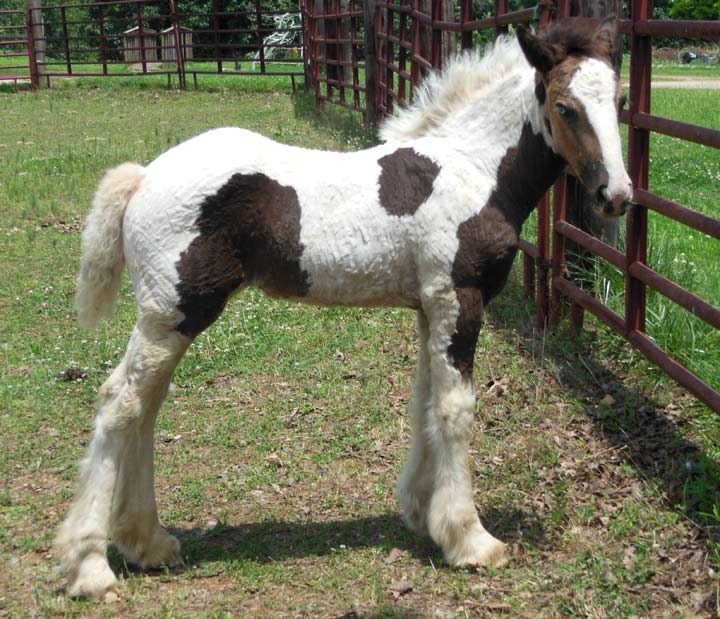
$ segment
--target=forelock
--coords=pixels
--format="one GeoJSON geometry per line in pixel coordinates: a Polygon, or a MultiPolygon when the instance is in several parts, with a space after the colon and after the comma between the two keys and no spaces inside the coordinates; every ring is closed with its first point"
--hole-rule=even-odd
{"type": "Polygon", "coordinates": [[[614,72],[606,63],[594,58],[586,58],[579,62],[570,80],[569,88],[573,95],[580,100],[614,101],[617,89],[617,78],[614,72]]]}
{"type": "Polygon", "coordinates": [[[543,37],[546,42],[560,47],[567,56],[577,56],[604,59],[606,63],[610,61],[607,50],[598,39],[598,31],[601,21],[595,18],[585,18],[577,17],[571,19],[558,22],[546,30],[543,37]]]}

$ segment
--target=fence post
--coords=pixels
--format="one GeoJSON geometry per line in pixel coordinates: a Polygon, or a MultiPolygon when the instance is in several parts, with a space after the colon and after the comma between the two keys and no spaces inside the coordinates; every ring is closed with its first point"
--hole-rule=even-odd
{"type": "MultiPolygon", "coordinates": [[[[28,7],[26,14],[26,36],[28,52],[28,69],[30,76],[31,89],[34,90],[38,87],[39,81],[35,50],[35,43],[33,33],[33,24],[32,9],[28,7]]],[[[16,82],[15,87],[17,92],[17,84],[16,82]]]]}
{"type": "Polygon", "coordinates": [[[365,122],[368,127],[374,128],[378,121],[378,108],[377,104],[378,100],[377,65],[376,30],[376,22],[375,18],[376,8],[376,0],[365,0],[364,5],[365,60],[365,67],[366,111],[365,122]]]}
{"type": "Polygon", "coordinates": [[[45,54],[45,42],[44,21],[42,13],[42,0],[28,0],[27,19],[28,54],[30,67],[31,87],[34,89],[41,85],[41,77],[47,73],[45,54]]]}

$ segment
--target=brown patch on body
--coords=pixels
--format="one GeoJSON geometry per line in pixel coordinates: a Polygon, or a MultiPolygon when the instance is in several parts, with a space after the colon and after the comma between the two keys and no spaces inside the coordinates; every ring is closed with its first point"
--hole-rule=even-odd
{"type": "Polygon", "coordinates": [[[457,232],[459,243],[451,273],[461,311],[447,353],[455,366],[467,380],[472,376],[473,359],[484,306],[504,287],[517,251],[520,229],[540,198],[560,174],[565,162],[547,146],[541,134],[534,134],[530,125],[525,124],[518,146],[509,149],[500,163],[497,186],[482,211],[461,224],[457,232]]]}
{"type": "Polygon", "coordinates": [[[398,217],[413,215],[432,193],[434,181],[439,173],[440,167],[427,157],[417,153],[413,148],[401,148],[379,159],[378,162],[382,170],[379,181],[379,197],[381,206],[389,213],[398,217]]]}
{"type": "Polygon", "coordinates": [[[300,207],[296,192],[292,187],[283,186],[264,174],[235,174],[216,194],[205,199],[195,223],[200,233],[182,254],[176,266],[180,280],[176,287],[179,297],[178,308],[186,317],[177,327],[180,332],[191,337],[197,335],[217,319],[230,295],[242,285],[254,284],[273,296],[290,297],[306,296],[309,288],[308,275],[300,268],[300,259],[303,249],[300,239],[300,207]]]}

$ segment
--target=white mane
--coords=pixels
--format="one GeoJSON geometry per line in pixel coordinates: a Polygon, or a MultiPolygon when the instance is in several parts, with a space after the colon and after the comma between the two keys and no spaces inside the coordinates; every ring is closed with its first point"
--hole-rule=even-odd
{"type": "Polygon", "coordinates": [[[422,136],[446,133],[439,130],[445,120],[457,112],[464,109],[482,97],[488,86],[528,70],[529,65],[515,37],[501,37],[483,51],[475,50],[456,55],[441,72],[430,73],[423,81],[414,93],[414,102],[410,107],[400,110],[399,114],[385,121],[380,129],[380,138],[384,141],[408,141],[422,136]]]}

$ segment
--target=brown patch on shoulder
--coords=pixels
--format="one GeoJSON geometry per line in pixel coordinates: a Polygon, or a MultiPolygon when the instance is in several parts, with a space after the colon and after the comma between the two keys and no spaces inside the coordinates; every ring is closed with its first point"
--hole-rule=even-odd
{"type": "Polygon", "coordinates": [[[308,274],[301,269],[300,263],[303,247],[300,241],[300,205],[294,188],[285,186],[262,174],[235,174],[216,194],[204,199],[196,223],[200,233],[182,254],[176,266],[180,280],[176,287],[179,297],[178,308],[186,317],[177,327],[180,332],[189,336],[195,336],[217,319],[230,295],[241,286],[252,284],[275,296],[290,297],[301,297],[307,294],[309,287],[308,274]]]}
{"type": "Polygon", "coordinates": [[[460,311],[447,355],[465,379],[472,375],[472,365],[483,309],[504,287],[517,251],[520,229],[540,198],[559,175],[564,163],[545,143],[541,135],[533,133],[529,124],[524,126],[518,146],[508,149],[498,169],[498,182],[485,207],[477,214],[460,224],[457,233],[459,243],[451,274],[460,306],[460,311]]]}
{"type": "Polygon", "coordinates": [[[558,176],[564,164],[563,160],[551,151],[540,134],[535,134],[528,123],[523,129],[518,146],[508,149],[498,169],[498,182],[485,207],[477,214],[462,223],[457,230],[459,245],[451,273],[456,288],[477,287],[483,291],[483,300],[486,305],[503,286],[516,252],[521,227],[541,197],[558,176]]]}
{"type": "Polygon", "coordinates": [[[439,173],[440,167],[427,157],[418,153],[413,148],[401,148],[392,153],[380,158],[378,162],[382,169],[379,181],[379,195],[380,203],[387,212],[398,217],[403,216],[413,215],[432,193],[434,181],[439,173]]]}

